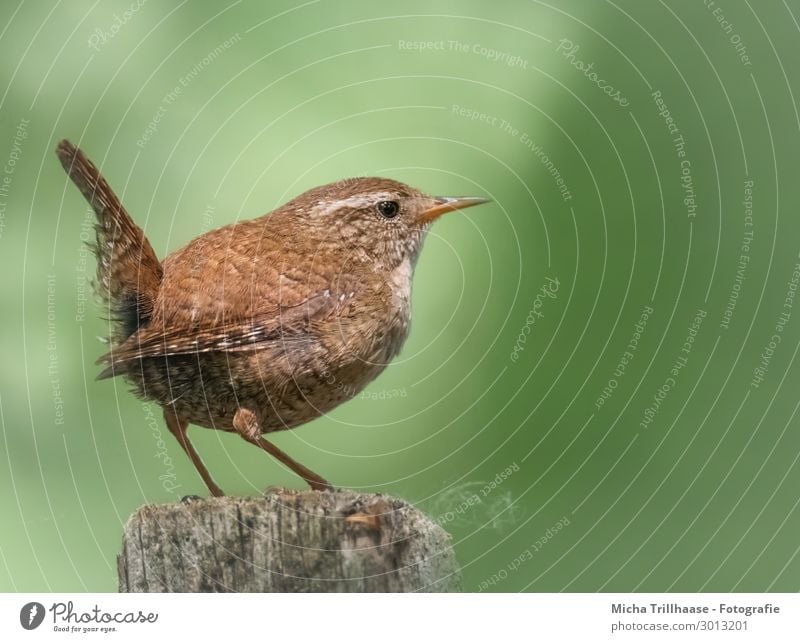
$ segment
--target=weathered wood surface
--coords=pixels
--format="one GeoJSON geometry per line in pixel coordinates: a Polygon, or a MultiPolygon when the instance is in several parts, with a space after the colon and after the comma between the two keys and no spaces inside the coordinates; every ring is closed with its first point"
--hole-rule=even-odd
{"type": "Polygon", "coordinates": [[[224,497],[161,505],[150,505],[140,508],[125,525],[122,550],[118,557],[119,589],[123,592],[366,592],[457,591],[460,587],[460,577],[449,535],[426,516],[402,500],[379,494],[363,494],[350,491],[324,492],[271,489],[262,497],[224,497]]]}

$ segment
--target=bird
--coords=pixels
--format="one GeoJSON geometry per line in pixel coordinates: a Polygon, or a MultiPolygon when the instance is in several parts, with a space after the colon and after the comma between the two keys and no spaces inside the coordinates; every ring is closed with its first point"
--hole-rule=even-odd
{"type": "Polygon", "coordinates": [[[189,424],[236,434],[274,457],[318,491],[334,490],[331,484],[264,438],[269,433],[295,428],[322,415],[355,396],[384,370],[402,348],[410,329],[412,275],[428,229],[442,214],[488,202],[486,197],[434,197],[401,182],[381,177],[348,178],[310,189],[263,216],[236,222],[204,233],[160,261],[143,230],[133,220],[98,169],[79,148],[66,139],[59,142],[55,151],[66,173],[92,207],[96,216],[95,240],[91,247],[97,259],[96,293],[110,315],[109,351],[97,360],[103,367],[97,379],[121,376],[139,398],[157,403],[163,410],[164,421],[213,496],[224,496],[187,435],[189,424]]]}

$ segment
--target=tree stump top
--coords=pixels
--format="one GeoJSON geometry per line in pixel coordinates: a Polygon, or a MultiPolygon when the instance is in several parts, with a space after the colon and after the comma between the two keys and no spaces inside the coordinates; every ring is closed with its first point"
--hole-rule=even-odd
{"type": "Polygon", "coordinates": [[[225,497],[140,507],[124,526],[122,553],[118,556],[119,590],[125,592],[372,592],[447,591],[459,590],[460,578],[448,533],[405,501],[387,495],[358,493],[351,491],[323,492],[272,488],[261,497],[225,497]]]}

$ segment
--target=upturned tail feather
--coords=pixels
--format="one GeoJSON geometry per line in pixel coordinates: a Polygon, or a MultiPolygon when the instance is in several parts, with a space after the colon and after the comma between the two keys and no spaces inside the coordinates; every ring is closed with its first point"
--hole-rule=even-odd
{"type": "Polygon", "coordinates": [[[97,259],[97,278],[95,289],[107,307],[113,324],[112,345],[122,343],[150,320],[163,273],[162,266],[142,229],[135,224],[116,195],[93,163],[84,155],[80,149],[67,140],[63,140],[58,144],[56,152],[65,170],[96,213],[96,242],[91,248],[97,259]]]}

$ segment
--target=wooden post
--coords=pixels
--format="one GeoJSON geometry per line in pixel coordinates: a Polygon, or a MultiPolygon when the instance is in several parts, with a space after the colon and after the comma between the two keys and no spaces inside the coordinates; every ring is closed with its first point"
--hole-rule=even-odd
{"type": "Polygon", "coordinates": [[[363,494],[350,491],[324,492],[269,489],[263,497],[226,497],[142,507],[129,519],[124,529],[122,550],[118,557],[119,588],[120,592],[423,592],[458,591],[461,579],[447,532],[403,500],[380,494],[363,494]]]}

